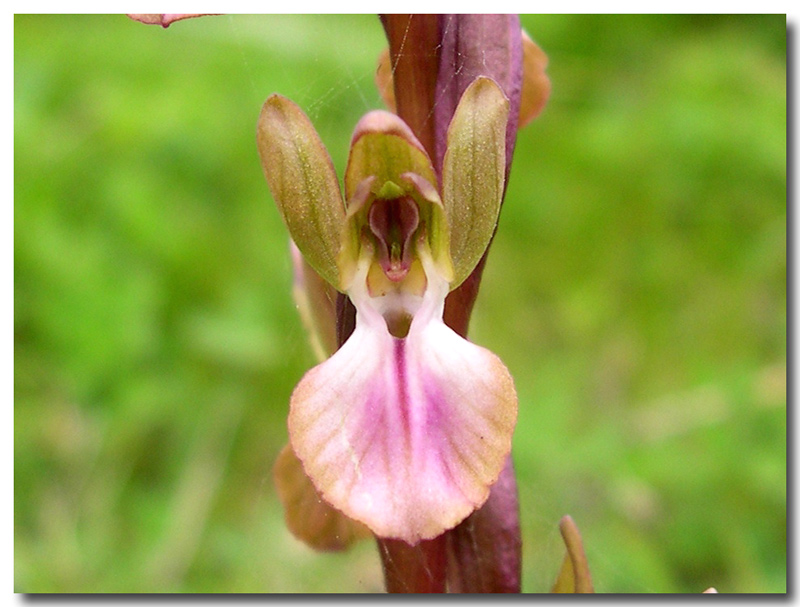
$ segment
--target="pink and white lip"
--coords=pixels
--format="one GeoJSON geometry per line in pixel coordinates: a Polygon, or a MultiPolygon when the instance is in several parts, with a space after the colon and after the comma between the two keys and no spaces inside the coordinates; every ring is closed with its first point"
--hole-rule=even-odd
{"type": "Polygon", "coordinates": [[[516,418],[516,396],[510,374],[496,355],[461,338],[441,321],[447,283],[438,277],[428,255],[421,255],[429,283],[405,338],[392,337],[376,303],[365,287],[367,266],[361,263],[354,284],[361,285],[348,292],[357,308],[356,329],[348,340],[331,358],[308,372],[292,394],[289,424],[291,442],[305,469],[326,501],[352,518],[367,525],[377,536],[399,538],[411,544],[437,536],[456,525],[485,502],[511,448],[511,438],[516,418]]]}

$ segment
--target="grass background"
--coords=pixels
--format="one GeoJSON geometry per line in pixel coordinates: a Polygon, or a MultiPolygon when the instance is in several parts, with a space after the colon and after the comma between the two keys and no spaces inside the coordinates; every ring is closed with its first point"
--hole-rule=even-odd
{"type": "MultiPolygon", "coordinates": [[[[314,361],[291,299],[286,235],[263,178],[255,147],[255,124],[263,99],[277,90],[308,111],[341,172],[352,128],[364,111],[381,106],[371,75],[385,38],[374,16],[222,16],[178,23],[166,30],[115,16],[15,16],[14,180],[15,591],[22,592],[380,592],[383,580],[374,544],[368,540],[346,554],[316,554],[287,533],[271,479],[271,464],[285,440],[289,392],[314,361]]],[[[523,16],[525,28],[549,55],[553,95],[542,117],[520,133],[504,210],[473,319],[471,338],[499,354],[515,376],[521,403],[515,445],[524,538],[524,591],[547,591],[564,555],[556,522],[569,512],[581,528],[598,592],[699,592],[712,585],[722,592],[786,592],[786,20],[781,16],[523,16]]]]}

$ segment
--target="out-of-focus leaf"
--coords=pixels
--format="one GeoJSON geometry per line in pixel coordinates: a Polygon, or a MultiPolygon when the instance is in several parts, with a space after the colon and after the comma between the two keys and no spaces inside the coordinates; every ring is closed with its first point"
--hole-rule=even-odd
{"type": "Polygon", "coordinates": [[[551,590],[552,593],[593,593],[594,591],[590,573],[580,534],[572,518],[567,515],[562,518],[560,524],[560,530],[567,549],[567,553],[558,576],[551,590]]]}

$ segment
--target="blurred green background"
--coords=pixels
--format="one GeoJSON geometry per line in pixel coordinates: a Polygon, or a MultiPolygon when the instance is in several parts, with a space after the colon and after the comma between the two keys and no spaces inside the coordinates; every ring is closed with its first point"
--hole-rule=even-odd
{"type": "MultiPolygon", "coordinates": [[[[385,37],[375,16],[223,16],[180,22],[165,30],[116,16],[16,16],[15,21],[14,205],[15,589],[19,592],[369,592],[383,589],[375,543],[367,540],[346,554],[315,554],[287,534],[270,476],[273,459],[286,440],[285,420],[291,389],[314,361],[291,298],[287,236],[266,187],[255,148],[255,123],[263,100],[275,90],[297,101],[312,118],[341,172],[353,126],[365,110],[382,107],[371,77],[385,37]]],[[[563,556],[557,521],[569,512],[582,530],[597,591],[606,592],[786,592],[786,20],[779,16],[523,16],[524,27],[550,56],[551,101],[540,119],[520,133],[507,198],[473,319],[471,338],[499,354],[515,376],[521,404],[515,447],[524,537],[524,591],[548,591],[563,556]]]]}

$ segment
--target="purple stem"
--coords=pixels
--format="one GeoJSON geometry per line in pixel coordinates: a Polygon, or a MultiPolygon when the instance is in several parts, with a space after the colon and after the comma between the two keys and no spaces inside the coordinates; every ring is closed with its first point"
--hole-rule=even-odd
{"type": "MultiPolygon", "coordinates": [[[[508,15],[382,15],[381,19],[389,42],[398,115],[405,120],[428,151],[439,174],[446,145],[446,131],[461,95],[475,77],[490,76],[501,86],[510,102],[510,114],[506,138],[506,182],[509,173],[516,137],[522,77],[522,52],[521,31],[518,17],[508,15]]],[[[435,539],[412,546],[398,540],[377,538],[388,592],[444,592],[449,584],[450,590],[458,592],[520,592],[521,552],[517,490],[511,456],[485,504],[454,529],[435,539]]],[[[444,321],[465,338],[486,258],[486,252],[472,275],[447,297],[444,321]]],[[[353,330],[354,308],[346,296],[339,295],[337,333],[341,345],[353,330]]]]}
{"type": "Polygon", "coordinates": [[[444,593],[446,589],[447,542],[446,535],[434,539],[421,542],[413,547],[401,540],[377,538],[378,545],[383,567],[387,592],[394,593],[444,593]]]}

